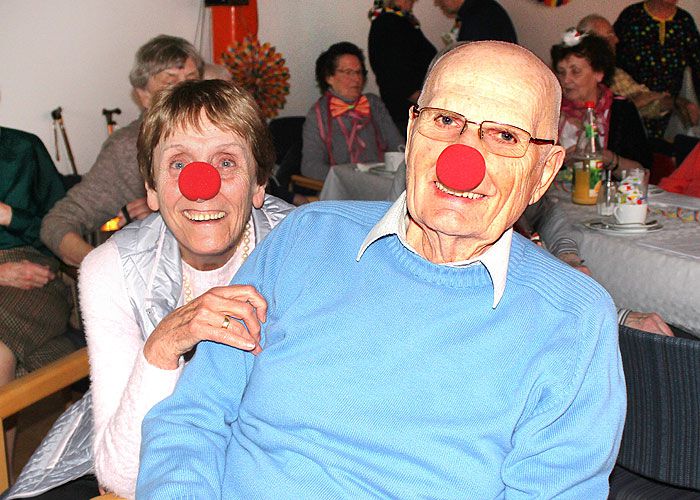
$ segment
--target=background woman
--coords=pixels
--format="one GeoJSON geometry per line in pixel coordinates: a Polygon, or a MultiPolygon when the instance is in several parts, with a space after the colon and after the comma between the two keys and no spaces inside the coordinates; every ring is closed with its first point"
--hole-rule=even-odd
{"type": "Polygon", "coordinates": [[[417,0],[375,0],[374,8],[370,12],[371,26],[368,39],[368,49],[370,65],[375,75],[382,99],[402,135],[406,137],[409,109],[417,101],[428,66],[436,53],[436,49],[421,31],[419,22],[412,13],[412,8],[417,0]]]}
{"type": "Polygon", "coordinates": [[[562,86],[563,94],[559,131],[561,144],[568,149],[574,149],[585,111],[585,102],[590,101],[595,102],[595,110],[599,125],[603,133],[604,145],[603,162],[618,170],[642,166],[651,168],[651,153],[640,117],[634,105],[623,97],[613,95],[607,85],[613,74],[615,66],[615,58],[608,45],[602,38],[589,34],[580,35],[576,32],[568,31],[564,42],[551,48],[552,64],[562,86]]]}
{"type": "Polygon", "coordinates": [[[303,147],[301,171],[304,176],[324,180],[330,167],[337,164],[382,161],[384,152],[397,150],[405,141],[394,124],[389,113],[379,97],[373,94],[362,94],[367,74],[362,51],[351,42],[341,42],[333,45],[316,60],[316,79],[322,95],[307,114],[303,132],[303,147]]]}
{"type": "Polygon", "coordinates": [[[213,80],[195,82],[185,82],[158,95],[145,115],[138,141],[139,168],[146,182],[148,207],[159,212],[128,226],[88,255],[81,265],[80,296],[90,357],[95,471],[100,487],[124,497],[133,497],[138,469],[141,421],[150,408],[170,394],[181,372],[184,357],[199,341],[207,339],[250,351],[259,352],[259,322],[265,320],[266,302],[250,287],[225,287],[256,245],[293,207],[263,192],[273,165],[274,154],[266,123],[252,97],[229,81],[213,80]],[[187,176],[194,176],[200,183],[191,183],[187,176]]]}

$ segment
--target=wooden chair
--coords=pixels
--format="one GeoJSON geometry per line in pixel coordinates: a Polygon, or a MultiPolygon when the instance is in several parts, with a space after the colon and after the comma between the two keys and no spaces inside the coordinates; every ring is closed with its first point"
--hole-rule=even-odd
{"type": "MultiPolygon", "coordinates": [[[[303,188],[314,191],[318,194],[323,189],[324,182],[320,180],[296,174],[291,176],[290,183],[290,190],[294,191],[298,187],[303,188]]],[[[307,198],[311,201],[318,201],[318,196],[311,195],[307,195],[307,198]]]]}
{"type": "Polygon", "coordinates": [[[87,348],[80,349],[52,363],[25,375],[5,385],[0,388],[0,491],[7,489],[10,484],[9,480],[10,476],[6,456],[6,445],[4,435],[4,420],[50,395],[62,390],[87,377],[89,373],[89,368],[87,348]]]}
{"type": "Polygon", "coordinates": [[[628,400],[627,414],[620,452],[610,482],[610,498],[638,499],[665,499],[700,498],[700,341],[652,334],[620,326],[620,347],[626,380],[628,400]]]}

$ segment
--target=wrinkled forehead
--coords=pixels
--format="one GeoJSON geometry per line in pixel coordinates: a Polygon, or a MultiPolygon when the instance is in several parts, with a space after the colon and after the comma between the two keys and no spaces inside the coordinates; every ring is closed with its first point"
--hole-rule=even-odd
{"type": "Polygon", "coordinates": [[[469,44],[443,57],[432,70],[420,100],[420,105],[447,109],[461,113],[471,120],[479,122],[489,120],[514,125],[539,135],[550,133],[554,115],[558,115],[560,100],[559,84],[549,68],[532,54],[509,44],[504,47],[487,44],[475,47],[469,44]]]}

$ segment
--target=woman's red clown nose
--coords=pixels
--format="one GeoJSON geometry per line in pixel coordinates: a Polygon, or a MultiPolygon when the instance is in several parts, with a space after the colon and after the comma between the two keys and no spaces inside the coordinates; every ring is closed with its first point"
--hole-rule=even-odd
{"type": "Polygon", "coordinates": [[[203,200],[208,200],[214,197],[219,193],[221,185],[221,177],[215,167],[208,163],[204,162],[192,162],[185,166],[180,173],[178,180],[178,187],[183,196],[192,201],[203,200]]]}
{"type": "Polygon", "coordinates": [[[438,179],[443,185],[451,190],[464,192],[473,190],[483,181],[485,174],[485,160],[478,150],[463,144],[453,144],[444,149],[437,160],[436,171],[438,179]]]}

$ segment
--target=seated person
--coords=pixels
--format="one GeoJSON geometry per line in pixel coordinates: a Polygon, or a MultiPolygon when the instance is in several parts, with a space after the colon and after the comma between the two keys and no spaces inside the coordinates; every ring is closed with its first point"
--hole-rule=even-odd
{"type": "Polygon", "coordinates": [[[574,150],[585,112],[585,103],[591,101],[595,103],[595,112],[604,141],[603,162],[618,173],[623,169],[641,167],[650,168],[652,159],[651,150],[647,141],[643,125],[635,106],[627,99],[614,95],[607,85],[614,71],[614,57],[607,43],[599,37],[591,34],[580,34],[574,30],[570,30],[565,33],[563,42],[551,48],[552,64],[562,86],[563,94],[559,131],[560,142],[570,153],[574,150]]]}
{"type": "MultiPolygon", "coordinates": [[[[522,228],[524,233],[539,234],[547,250],[560,259],[578,270],[590,276],[591,272],[580,255],[578,243],[566,233],[570,232],[564,227],[569,224],[564,218],[554,216],[556,201],[546,194],[536,203],[528,207],[516,226],[522,228]]],[[[674,336],[672,329],[658,313],[634,311],[621,307],[618,311],[618,324],[627,326],[652,333],[668,336],[674,336]]]]}
{"type": "MultiPolygon", "coordinates": [[[[635,105],[643,118],[653,120],[658,119],[674,111],[678,113],[683,123],[687,126],[697,124],[700,111],[697,105],[680,96],[674,97],[667,92],[657,92],[650,90],[646,85],[636,82],[626,71],[616,66],[611,81],[610,88],[614,93],[630,99],[635,105]]],[[[577,26],[577,30],[582,33],[591,33],[605,39],[614,55],[619,40],[610,22],[602,16],[596,14],[592,14],[581,19],[577,26]]]]}
{"type": "MultiPolygon", "coordinates": [[[[183,83],[158,94],[145,114],[138,142],[140,171],[147,183],[147,201],[154,214],[123,229],[92,252],[82,263],[79,286],[91,367],[91,394],[62,416],[62,425],[55,426],[51,433],[64,433],[53,442],[70,440],[65,429],[80,437],[81,427],[91,422],[83,416],[92,410],[94,437],[73,442],[79,449],[66,449],[52,471],[25,470],[21,478],[30,481],[48,475],[55,477],[56,487],[78,472],[92,469],[92,455],[86,447],[93,440],[95,473],[102,489],[133,499],[138,467],[141,419],[152,406],[170,394],[181,372],[183,356],[203,338],[259,353],[259,320],[265,320],[265,302],[251,287],[226,286],[253,249],[293,207],[273,197],[265,196],[264,188],[273,166],[274,153],[264,118],[251,95],[228,81],[211,80],[183,83]]],[[[31,483],[17,486],[31,491],[31,483]]]]}
{"type": "Polygon", "coordinates": [[[693,148],[693,149],[683,161],[680,166],[667,177],[660,180],[659,187],[667,191],[691,196],[700,197],[700,143],[693,148]]]}
{"type": "Polygon", "coordinates": [[[352,43],[342,42],[333,45],[316,60],[316,80],[323,96],[312,107],[306,117],[303,132],[303,144],[301,173],[308,177],[323,180],[332,165],[350,163],[383,161],[383,152],[396,150],[405,142],[381,99],[373,94],[362,94],[367,74],[362,51],[352,43]]]}
{"type": "Polygon", "coordinates": [[[624,423],[626,400],[612,299],[597,283],[551,256],[510,229],[528,204],[539,200],[553,180],[566,152],[556,142],[561,90],[556,78],[543,62],[522,47],[501,42],[473,42],[446,52],[431,70],[409,121],[406,192],[392,206],[385,202],[332,202],[308,204],[288,216],[249,258],[233,281],[253,285],[268,302],[267,315],[261,331],[263,351],[257,356],[211,342],[202,342],[170,397],[145,416],[137,496],[150,499],[182,498],[196,491],[199,498],[433,498],[511,498],[605,498],[624,423]]]}
{"type": "MultiPolygon", "coordinates": [[[[92,168],[47,215],[41,225],[41,240],[68,265],[78,266],[93,247],[84,239],[86,235],[96,230],[119,211],[122,223],[142,219],[152,212],[146,204],[144,182],[139,173],[137,161],[136,143],[142,118],[140,117],[128,125],[114,132],[105,142],[92,168]]],[[[204,63],[194,47],[184,39],[160,34],[148,42],[137,51],[134,65],[129,76],[135,98],[145,110],[150,106],[151,97],[158,91],[169,85],[185,80],[201,78],[204,63]]]]}
{"type": "Polygon", "coordinates": [[[63,335],[66,330],[71,307],[70,294],[64,282],[56,277],[59,263],[39,241],[39,227],[43,216],[65,193],[60,175],[40,139],[33,134],[3,127],[0,130],[0,386],[20,375],[38,368],[75,350],[75,346],[63,335]]]}

